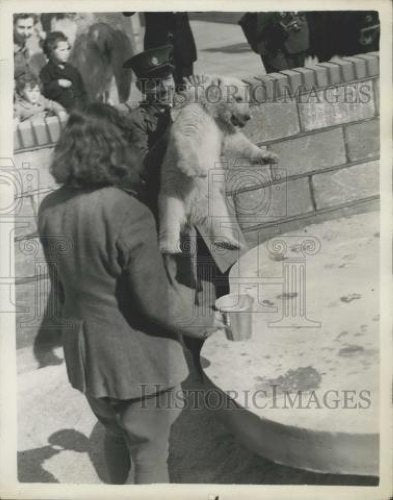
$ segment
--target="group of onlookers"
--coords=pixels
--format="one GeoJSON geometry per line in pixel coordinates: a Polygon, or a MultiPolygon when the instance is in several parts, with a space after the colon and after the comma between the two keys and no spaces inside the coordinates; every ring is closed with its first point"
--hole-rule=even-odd
{"type": "Polygon", "coordinates": [[[317,57],[318,62],[328,61],[334,56],[348,56],[366,52],[379,50],[380,25],[377,11],[311,11],[309,12],[248,12],[243,15],[239,23],[253,51],[260,55],[262,62],[267,73],[275,72],[289,69],[304,66],[307,56],[317,57]]]}
{"type": "MultiPolygon", "coordinates": [[[[68,112],[74,107],[87,102],[88,98],[82,77],[77,69],[68,62],[71,49],[69,41],[61,31],[50,31],[50,23],[45,14],[41,14],[40,21],[44,29],[42,39],[40,44],[47,59],[46,65],[38,71],[31,64],[27,41],[32,36],[39,19],[37,15],[28,13],[14,15],[14,73],[15,81],[14,114],[16,121],[41,118],[52,113],[68,112]]],[[[175,70],[174,76],[176,84],[180,84],[184,78],[193,74],[193,64],[197,57],[196,48],[187,13],[183,12],[149,12],[144,14],[145,31],[144,40],[144,50],[151,49],[169,44],[173,46],[173,55],[175,70]]],[[[136,13],[124,12],[124,16],[129,17],[136,13]]]]}
{"type": "Polygon", "coordinates": [[[32,35],[34,26],[38,18],[33,14],[16,14],[14,20],[14,72],[15,84],[14,107],[14,116],[17,121],[40,118],[51,113],[58,115],[70,111],[73,107],[84,103],[87,97],[82,78],[78,70],[68,63],[71,48],[67,37],[61,32],[52,32],[48,34],[42,44],[43,51],[47,59],[47,63],[40,71],[38,75],[30,65],[29,54],[26,44],[28,38],[32,35]]]}
{"type": "MultiPolygon", "coordinates": [[[[316,56],[319,61],[329,60],[333,55],[349,55],[379,49],[379,21],[377,12],[360,11],[328,12],[248,12],[243,15],[239,23],[252,49],[261,56],[262,62],[267,73],[303,66],[307,55],[316,56]]],[[[69,41],[62,31],[50,31],[46,26],[41,44],[48,63],[38,72],[30,66],[30,55],[26,43],[32,35],[38,20],[38,15],[26,13],[14,15],[14,69],[15,83],[14,116],[19,121],[70,111],[73,107],[87,101],[87,94],[82,77],[78,70],[68,62],[71,48],[69,41]]],[[[145,12],[144,17],[145,32],[144,37],[144,50],[160,47],[168,44],[172,45],[175,71],[174,77],[177,87],[181,84],[184,78],[193,75],[193,64],[197,58],[197,51],[187,12],[145,12]]],[[[43,27],[47,24],[46,14],[41,14],[40,20],[43,27]]],[[[136,12],[124,12],[124,16],[132,16],[136,12]]]]}

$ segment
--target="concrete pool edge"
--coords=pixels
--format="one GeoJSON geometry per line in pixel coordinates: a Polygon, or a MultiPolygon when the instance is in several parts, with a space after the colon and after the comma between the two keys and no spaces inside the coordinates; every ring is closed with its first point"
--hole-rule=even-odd
{"type": "Polygon", "coordinates": [[[243,445],[255,453],[264,457],[278,464],[294,467],[314,472],[366,476],[379,476],[379,434],[350,434],[339,432],[316,431],[283,424],[259,417],[239,405],[211,381],[204,372],[203,377],[206,388],[216,391],[225,398],[226,404],[215,410],[218,416],[235,435],[243,445]]]}

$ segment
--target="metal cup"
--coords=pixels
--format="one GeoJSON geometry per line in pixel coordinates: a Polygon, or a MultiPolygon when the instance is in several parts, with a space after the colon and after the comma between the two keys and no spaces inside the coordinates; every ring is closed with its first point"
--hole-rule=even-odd
{"type": "Polygon", "coordinates": [[[246,294],[229,294],[216,299],[215,306],[223,315],[224,321],[226,325],[225,332],[228,340],[237,341],[241,341],[249,339],[252,337],[252,306],[254,299],[250,296],[246,294]]]}

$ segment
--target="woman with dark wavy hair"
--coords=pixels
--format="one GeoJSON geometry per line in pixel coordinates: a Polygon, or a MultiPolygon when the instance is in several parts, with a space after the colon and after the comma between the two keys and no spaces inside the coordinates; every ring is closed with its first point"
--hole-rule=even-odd
{"type": "Polygon", "coordinates": [[[70,116],[64,131],[54,150],[54,156],[50,170],[57,183],[78,188],[100,187],[114,185],[127,186],[136,188],[140,180],[138,173],[139,163],[134,151],[130,148],[131,132],[128,128],[124,117],[113,107],[99,103],[90,104],[85,110],[75,110],[70,116]]]}
{"type": "Polygon", "coordinates": [[[85,394],[91,408],[106,429],[106,456],[113,483],[126,482],[132,459],[136,483],[169,482],[167,462],[170,427],[181,411],[183,402],[180,383],[189,375],[179,335],[201,338],[209,326],[211,331],[222,325],[219,319],[194,315],[190,304],[186,303],[168,278],[158,246],[155,222],[152,213],[138,198],[141,185],[139,173],[140,162],[130,147],[131,136],[124,120],[115,109],[107,105],[96,103],[83,110],[72,113],[55,149],[51,172],[61,187],[43,200],[39,212],[39,233],[54,286],[60,299],[62,340],[68,376],[72,386],[85,394]]]}

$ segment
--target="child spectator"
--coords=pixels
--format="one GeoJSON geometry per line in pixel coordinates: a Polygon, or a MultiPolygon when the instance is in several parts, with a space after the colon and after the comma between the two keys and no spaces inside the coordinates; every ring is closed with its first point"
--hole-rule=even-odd
{"type": "Polygon", "coordinates": [[[24,121],[30,119],[35,120],[33,119],[41,120],[51,114],[60,115],[66,111],[59,103],[49,100],[42,96],[39,78],[33,73],[28,71],[15,76],[15,83],[14,117],[18,121],[24,121]]]}
{"type": "Polygon", "coordinates": [[[48,58],[48,62],[40,72],[40,77],[43,84],[43,93],[45,97],[57,101],[68,111],[75,107],[80,107],[86,103],[87,97],[82,78],[78,70],[67,62],[70,55],[70,45],[66,36],[61,32],[54,31],[48,34],[43,46],[44,52],[48,58]]]}

